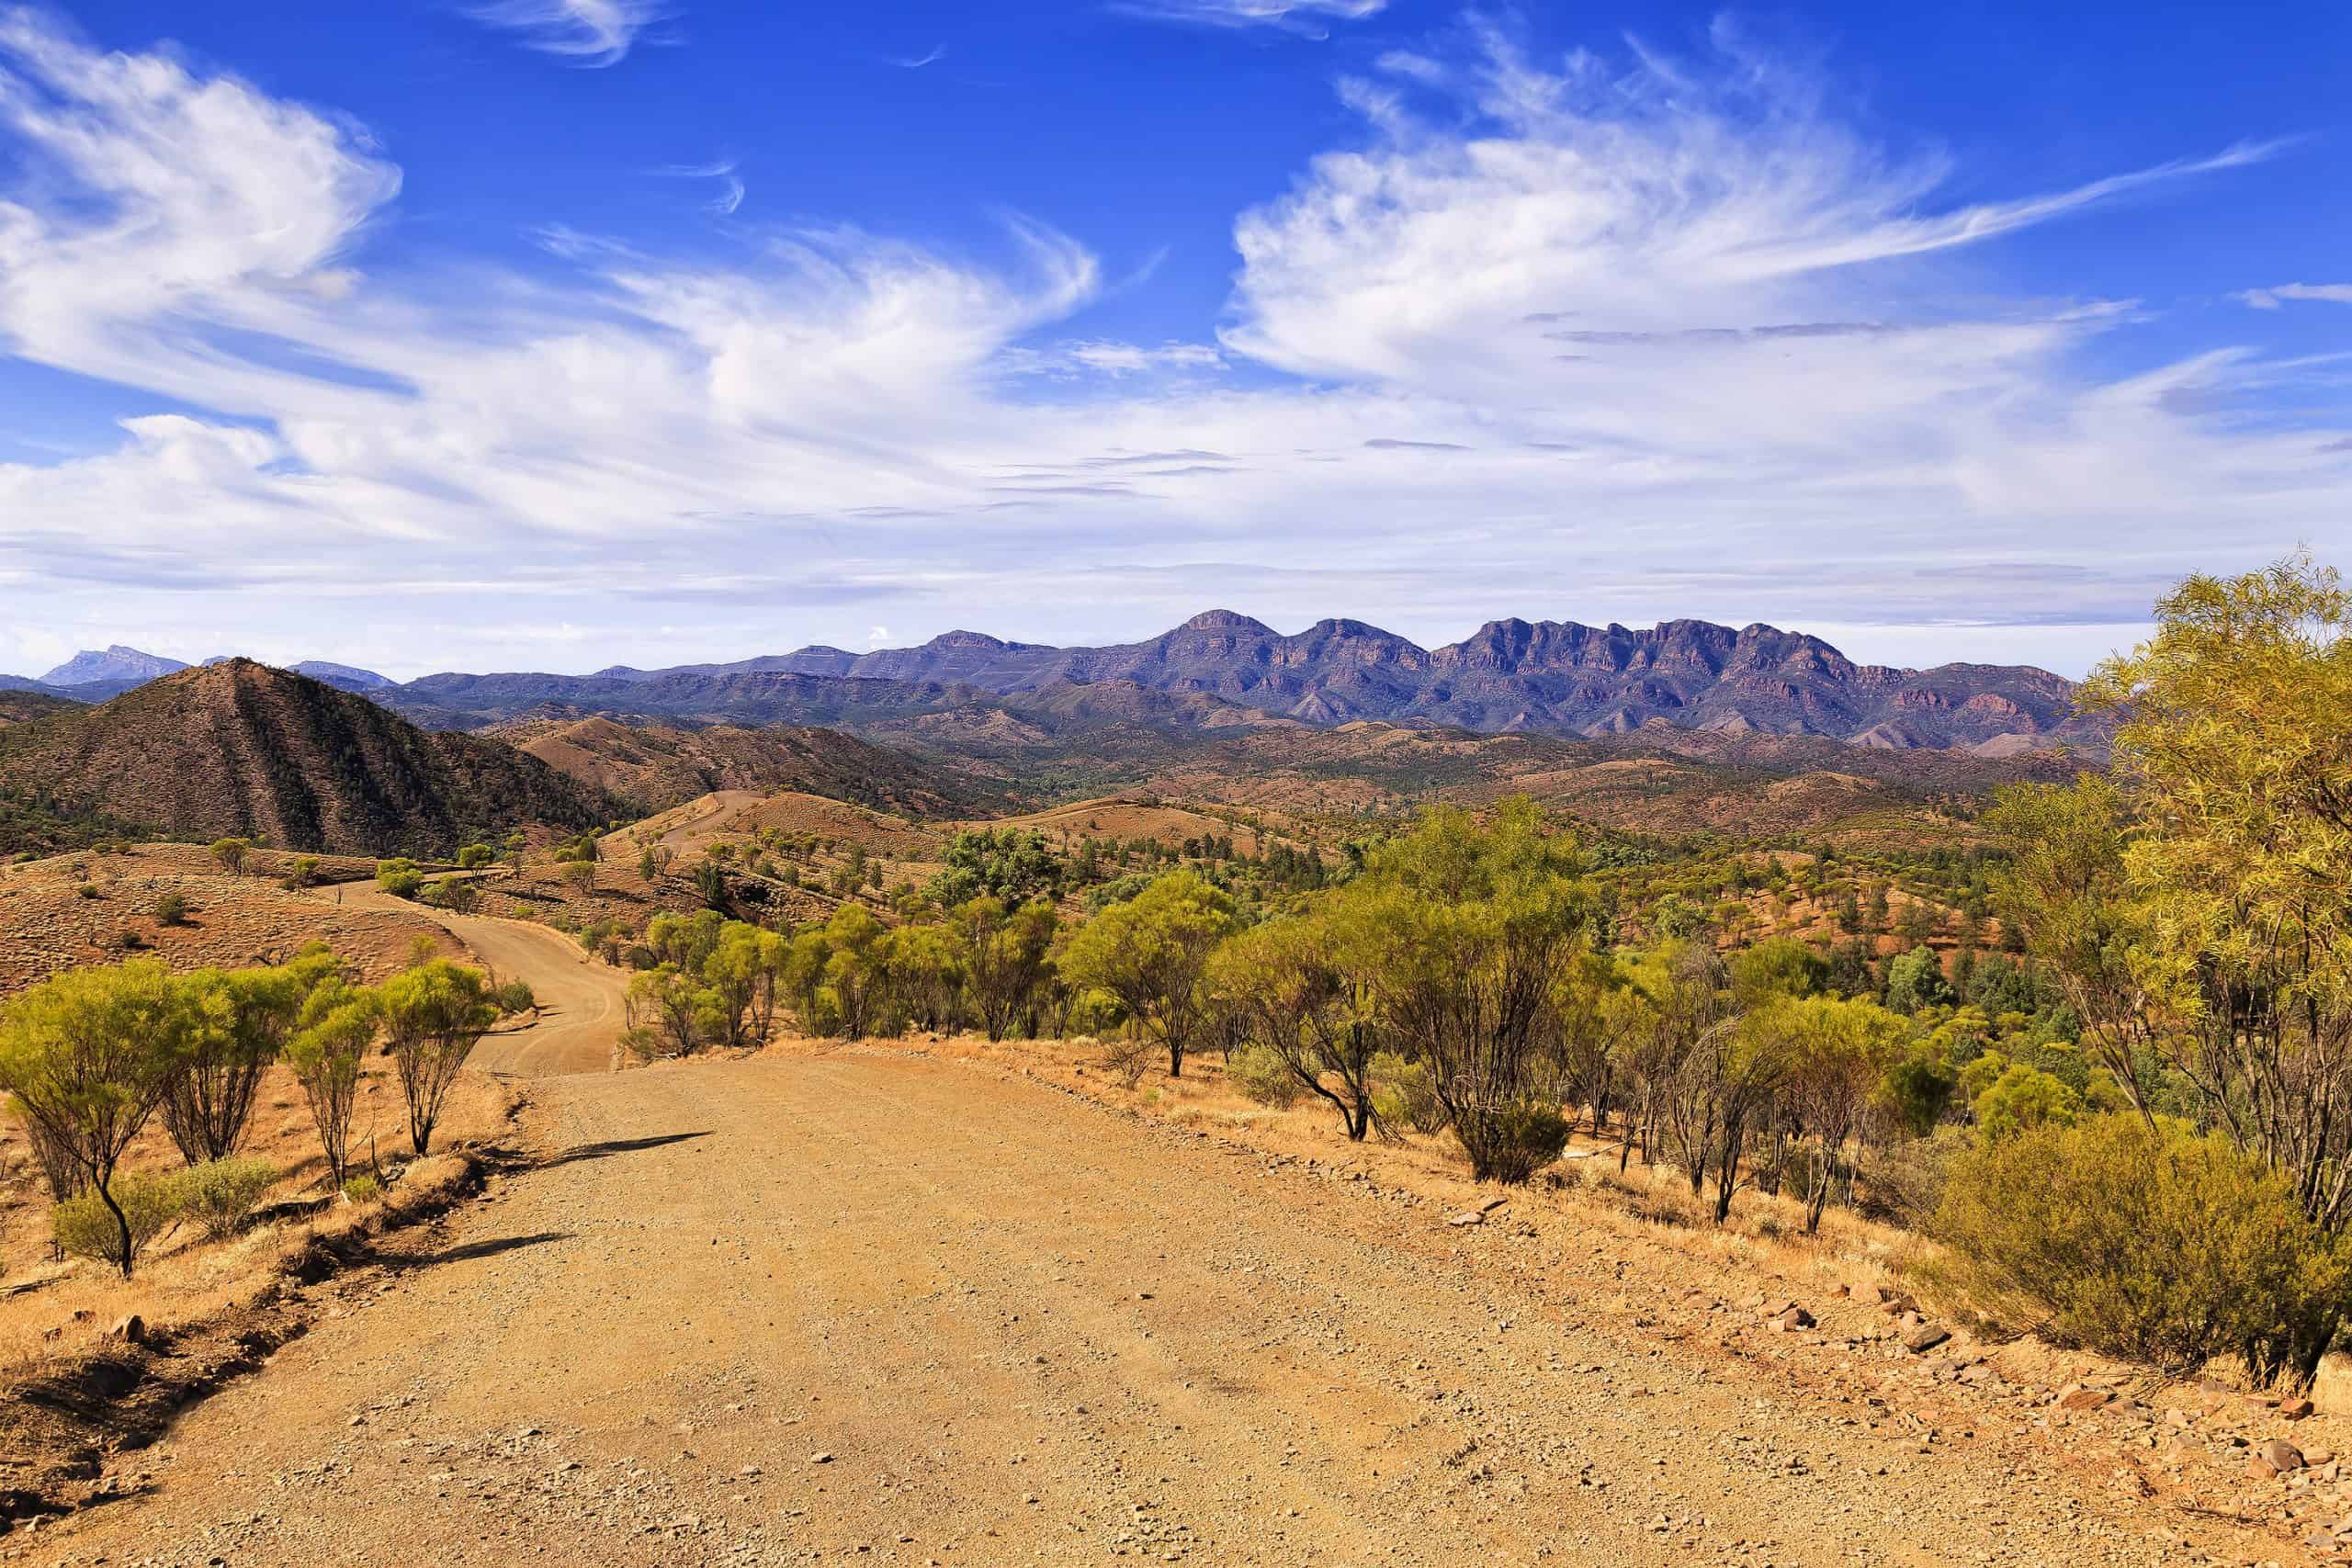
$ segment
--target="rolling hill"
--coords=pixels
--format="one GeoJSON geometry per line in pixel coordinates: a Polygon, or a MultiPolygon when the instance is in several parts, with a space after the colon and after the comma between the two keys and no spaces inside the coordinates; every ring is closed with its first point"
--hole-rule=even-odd
{"type": "Polygon", "coordinates": [[[291,672],[235,660],[164,675],[97,706],[74,708],[0,728],[0,791],[62,817],[104,817],[171,838],[246,836],[287,849],[435,854],[472,838],[530,825],[578,830],[599,826],[623,810],[607,795],[494,739],[425,731],[356,696],[291,672]]]}

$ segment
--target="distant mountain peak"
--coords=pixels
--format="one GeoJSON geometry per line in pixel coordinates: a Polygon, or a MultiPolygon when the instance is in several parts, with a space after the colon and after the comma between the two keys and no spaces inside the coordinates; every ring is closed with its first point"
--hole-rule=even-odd
{"type": "Polygon", "coordinates": [[[289,668],[296,672],[349,692],[365,693],[387,689],[398,683],[376,671],[326,660],[309,660],[293,664],[289,668]]]}
{"type": "Polygon", "coordinates": [[[1226,609],[1218,608],[1201,613],[1185,621],[1177,629],[1181,631],[1213,632],[1229,632],[1253,635],[1274,636],[1273,629],[1253,617],[1226,609]]]}
{"type": "Polygon", "coordinates": [[[188,668],[185,662],[154,655],[119,643],[101,650],[83,650],[40,678],[48,685],[67,687],[105,682],[140,682],[188,668]]]}

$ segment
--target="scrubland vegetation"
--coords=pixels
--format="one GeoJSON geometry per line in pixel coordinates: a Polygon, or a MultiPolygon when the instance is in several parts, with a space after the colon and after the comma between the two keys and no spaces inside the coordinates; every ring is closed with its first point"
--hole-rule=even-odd
{"type": "MultiPolygon", "coordinates": [[[[1745,1190],[1797,1199],[1810,1231],[1834,1204],[1902,1221],[1947,1244],[1939,1283],[1986,1322],[2182,1367],[2233,1354],[2260,1378],[2307,1379],[2344,1316],[2352,1189],[2352,943],[2344,889],[2352,886],[2352,669],[2335,575],[2299,560],[2235,581],[2192,580],[2162,604],[2155,639],[2098,673],[2087,701],[2120,720],[2112,774],[2004,790],[1954,842],[1908,852],[1660,844],[1570,830],[1522,798],[1353,834],[1332,854],[1274,841],[1238,858],[1214,832],[1182,845],[1062,842],[1009,829],[958,834],[931,881],[867,898],[872,864],[854,847],[831,874],[834,912],[786,931],[735,918],[715,876],[710,909],[587,936],[633,967],[631,1045],[648,1058],[760,1043],[778,1019],[838,1038],[960,1030],[1087,1040],[1129,1082],[1214,1056],[1235,1085],[1270,1104],[1319,1100],[1351,1139],[1446,1134],[1479,1178],[1521,1182],[1558,1156],[1575,1130],[1679,1172],[1720,1223],[1745,1190]]],[[[771,871],[816,847],[781,838],[717,858],[771,871]]]]}
{"type": "Polygon", "coordinates": [[[351,1172],[352,1117],[366,1055],[381,1046],[402,1092],[413,1155],[424,1156],[456,1077],[472,1046],[505,1010],[529,1006],[527,990],[494,986],[479,971],[420,952],[412,965],[374,987],[361,985],[337,956],[315,944],[282,964],[174,973],[159,958],[67,970],[12,998],[0,1012],[0,1083],[25,1131],[51,1199],[56,1250],[107,1262],[128,1280],[146,1246],[184,1221],[226,1240],[284,1173],[267,1162],[241,1157],[264,1077],[280,1062],[292,1071],[316,1129],[331,1190],[341,1190],[351,1172]],[[125,1158],[153,1120],[159,1120],[187,1165],[178,1172],[125,1171],[125,1158]]]}

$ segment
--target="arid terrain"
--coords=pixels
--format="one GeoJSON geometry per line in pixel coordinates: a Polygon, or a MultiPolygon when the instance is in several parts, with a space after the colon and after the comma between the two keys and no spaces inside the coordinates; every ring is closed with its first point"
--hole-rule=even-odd
{"type": "MultiPolygon", "coordinates": [[[[1884,1307],[1886,1244],[1857,1223],[1817,1248],[1679,1225],[1671,1205],[1596,1180],[1489,1200],[1433,1145],[1348,1146],[1321,1118],[1257,1111],[1204,1084],[1122,1092],[1068,1046],[826,1047],[801,1042],[743,1059],[530,1077],[513,1159],[482,1196],[273,1307],[308,1329],[145,1447],[109,1457],[97,1505],[5,1540],[9,1560],[59,1563],[738,1562],[803,1561],[1816,1564],[2303,1562],[2301,1515],[2335,1526],[2336,1419],[2288,1420],[2263,1401],[2190,1384],[2160,1384],[2021,1344],[1989,1352],[1955,1338],[1914,1355],[1884,1307]],[[2249,1467],[2247,1445],[2290,1438],[2315,1466],[2280,1481],[2249,1467]],[[1792,1331],[1765,1315],[1792,1302],[1819,1321],[1792,1331]]],[[[488,1058],[512,1067],[592,1066],[597,1026],[558,1010],[488,1058]]],[[[546,996],[560,995],[571,957],[518,945],[506,958],[546,996]]]]}

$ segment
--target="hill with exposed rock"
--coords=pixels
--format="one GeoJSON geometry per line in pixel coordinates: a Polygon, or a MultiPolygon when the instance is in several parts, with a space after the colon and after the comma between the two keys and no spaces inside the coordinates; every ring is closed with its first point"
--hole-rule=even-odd
{"type": "Polygon", "coordinates": [[[780,726],[755,729],[726,725],[690,729],[655,724],[624,724],[609,718],[552,716],[513,720],[482,732],[511,743],[576,780],[650,813],[662,811],[712,792],[740,790],[764,795],[798,793],[832,797],[917,819],[970,815],[980,794],[971,782],[899,752],[829,729],[780,726]]]}
{"type": "Polygon", "coordinates": [[[281,848],[383,853],[441,853],[468,840],[525,826],[582,830],[601,825],[622,810],[609,796],[494,739],[425,731],[356,696],[286,671],[236,660],[165,675],[101,705],[62,711],[0,729],[0,791],[64,818],[104,817],[163,836],[187,839],[243,835],[281,848]]]}

